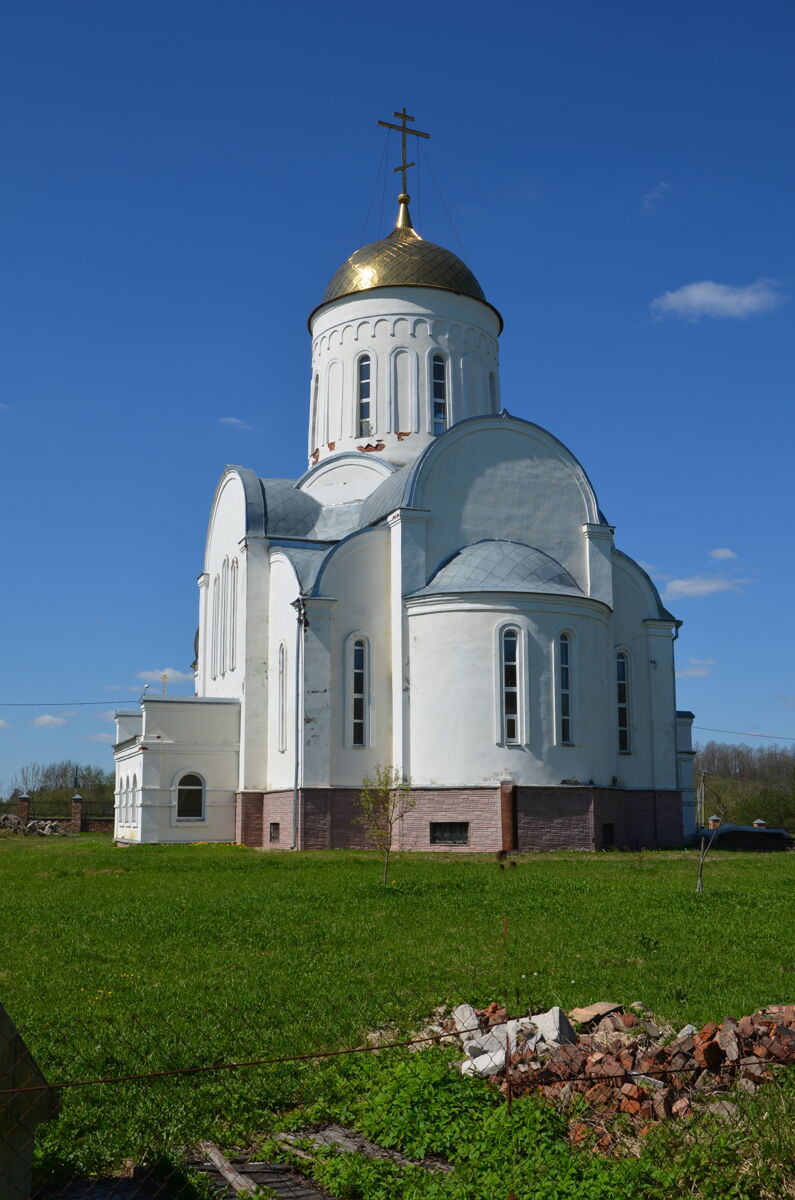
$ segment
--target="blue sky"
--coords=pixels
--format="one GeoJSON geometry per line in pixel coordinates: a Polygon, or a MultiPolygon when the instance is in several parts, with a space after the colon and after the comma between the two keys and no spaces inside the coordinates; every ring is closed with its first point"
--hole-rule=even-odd
{"type": "Polygon", "coordinates": [[[795,738],[795,652],[789,624],[795,580],[788,498],[792,487],[795,250],[792,218],[795,9],[787,3],[681,3],[459,4],[401,14],[394,7],[165,0],[33,0],[5,8],[0,27],[3,183],[0,202],[0,468],[4,561],[0,679],[0,712],[0,788],[23,763],[68,757],[110,765],[111,709],[168,666],[185,675],[169,691],[187,693],[209,498],[226,462],[243,463],[266,475],[297,476],[305,467],[310,347],[305,321],[340,262],[358,245],[389,232],[397,180],[379,166],[399,162],[399,142],[375,125],[404,104],[431,135],[410,188],[419,232],[464,255],[507,322],[502,340],[502,396],[508,410],[548,428],[576,453],[590,475],[620,547],[646,564],[683,626],[678,645],[679,706],[695,710],[698,739],[740,740],[709,729],[742,730],[795,738]]]}

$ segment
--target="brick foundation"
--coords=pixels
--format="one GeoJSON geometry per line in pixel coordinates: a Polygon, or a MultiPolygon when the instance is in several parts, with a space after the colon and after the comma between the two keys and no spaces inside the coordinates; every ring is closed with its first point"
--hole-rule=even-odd
{"type": "MultiPolygon", "coordinates": [[[[413,789],[416,807],[403,818],[395,839],[395,850],[490,853],[500,850],[536,851],[571,850],[593,851],[612,847],[644,848],[674,848],[682,845],[681,793],[670,791],[603,789],[591,787],[518,787],[510,783],[493,788],[453,789],[413,789]],[[431,844],[431,823],[467,823],[467,844],[431,844]]],[[[305,850],[368,848],[357,807],[358,789],[332,788],[304,788],[299,792],[297,848],[305,850]]],[[[241,844],[267,850],[292,849],[293,791],[269,792],[243,792],[236,795],[235,840],[241,844]],[[271,842],[271,831],[279,838],[271,842]]]]}

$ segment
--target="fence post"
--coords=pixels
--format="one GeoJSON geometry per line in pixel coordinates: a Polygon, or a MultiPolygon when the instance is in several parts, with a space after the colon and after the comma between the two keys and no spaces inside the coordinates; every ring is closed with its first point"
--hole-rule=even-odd
{"type": "Polygon", "coordinates": [[[37,1126],[57,1114],[58,1108],[57,1094],[46,1085],[46,1081],[5,1009],[0,1004],[0,1092],[5,1091],[0,1097],[0,1194],[4,1200],[29,1200],[32,1178],[33,1140],[37,1126]],[[34,1091],[8,1091],[35,1087],[34,1091]]]}
{"type": "Polygon", "coordinates": [[[25,792],[18,797],[17,804],[17,814],[22,821],[26,824],[30,819],[30,796],[25,792]]]}
{"type": "Polygon", "coordinates": [[[79,834],[82,830],[82,810],[83,800],[79,793],[75,792],[72,799],[71,818],[71,832],[79,834]]]}

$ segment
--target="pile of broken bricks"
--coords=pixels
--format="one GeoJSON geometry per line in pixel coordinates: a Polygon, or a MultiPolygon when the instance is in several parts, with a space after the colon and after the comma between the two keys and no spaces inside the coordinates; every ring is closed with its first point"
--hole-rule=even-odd
{"type": "Polygon", "coordinates": [[[603,1002],[565,1012],[558,1008],[510,1020],[505,1009],[494,1003],[482,1010],[463,1003],[424,1031],[423,1036],[443,1043],[458,1042],[466,1055],[460,1072],[489,1079],[509,1096],[537,1094],[564,1108],[580,1095],[597,1120],[596,1126],[574,1118],[569,1129],[573,1141],[585,1140],[597,1130],[597,1148],[609,1151],[614,1139],[604,1126],[611,1119],[623,1114],[640,1134],[658,1120],[691,1117],[695,1105],[729,1119],[737,1108],[725,1095],[736,1090],[750,1094],[770,1077],[775,1065],[795,1065],[795,1005],[775,1005],[739,1019],[728,1017],[719,1025],[711,1022],[699,1030],[689,1024],[677,1033],[657,1025],[651,1012],[638,1002],[625,1011],[621,1005],[603,1002]]]}

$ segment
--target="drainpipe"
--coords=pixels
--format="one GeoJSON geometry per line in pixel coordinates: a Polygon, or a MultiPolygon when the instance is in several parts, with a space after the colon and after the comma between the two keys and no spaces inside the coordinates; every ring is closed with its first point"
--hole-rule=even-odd
{"type": "Polygon", "coordinates": [[[308,625],[304,597],[302,593],[292,604],[296,612],[295,675],[295,702],[294,706],[295,716],[294,743],[294,780],[292,806],[291,851],[297,849],[298,833],[298,814],[302,761],[303,691],[301,685],[302,677],[304,632],[308,625]]]}

